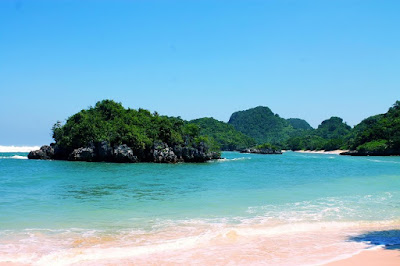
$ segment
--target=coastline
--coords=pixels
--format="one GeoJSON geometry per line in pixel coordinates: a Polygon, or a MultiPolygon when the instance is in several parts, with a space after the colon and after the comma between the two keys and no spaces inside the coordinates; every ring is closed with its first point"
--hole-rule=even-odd
{"type": "Polygon", "coordinates": [[[343,152],[348,152],[348,150],[337,150],[329,151],[321,150],[317,151],[309,150],[299,150],[297,151],[293,151],[299,153],[304,153],[321,154],[334,154],[338,155],[343,152]]]}
{"type": "Polygon", "coordinates": [[[400,250],[387,250],[382,247],[378,247],[380,248],[368,249],[364,250],[359,253],[352,256],[348,258],[342,259],[324,264],[322,265],[331,266],[346,266],[359,265],[369,266],[377,265],[394,266],[400,264],[400,250]]]}

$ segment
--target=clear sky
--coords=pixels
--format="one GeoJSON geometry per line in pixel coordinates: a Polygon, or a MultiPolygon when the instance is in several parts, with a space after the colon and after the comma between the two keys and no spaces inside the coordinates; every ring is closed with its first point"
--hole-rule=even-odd
{"type": "Polygon", "coordinates": [[[356,124],[368,116],[385,112],[396,100],[400,100],[400,1],[370,0],[296,0],[290,1],[280,0],[244,1],[200,0],[87,1],[22,1],[0,0],[0,145],[41,145],[51,142],[50,128],[58,120],[63,120],[78,111],[106,98],[122,102],[125,107],[142,108],[168,115],[191,119],[208,116],[227,122],[232,112],[261,105],[267,106],[284,118],[296,117],[305,119],[314,127],[331,116],[340,116],[350,125],[356,124]]]}

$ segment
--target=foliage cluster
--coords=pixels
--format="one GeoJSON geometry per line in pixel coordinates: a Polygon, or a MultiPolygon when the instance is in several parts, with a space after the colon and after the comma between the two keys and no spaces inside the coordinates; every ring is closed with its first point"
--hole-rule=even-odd
{"type": "Polygon", "coordinates": [[[347,144],[346,140],[351,131],[351,127],[344,123],[342,118],[336,117],[332,117],[329,119],[325,120],[319,125],[317,129],[313,130],[309,130],[305,131],[300,135],[289,138],[285,144],[287,149],[298,150],[333,150],[345,148],[347,144]]]}
{"type": "Polygon", "coordinates": [[[217,120],[213,118],[201,118],[190,121],[190,122],[199,126],[200,130],[200,135],[204,136],[208,136],[214,139],[218,143],[222,150],[226,150],[230,151],[234,150],[238,150],[254,146],[256,143],[254,139],[238,131],[231,125],[217,120]]]}
{"type": "Polygon", "coordinates": [[[359,124],[355,126],[350,137],[349,146],[351,149],[365,151],[371,151],[400,150],[400,101],[396,101],[396,103],[389,109],[387,113],[378,115],[372,116],[364,120],[359,124]]]}
{"type": "Polygon", "coordinates": [[[278,146],[270,144],[271,143],[266,143],[258,145],[257,145],[253,148],[257,149],[261,149],[260,150],[264,149],[279,150],[280,148],[278,146]]]}
{"type": "Polygon", "coordinates": [[[342,119],[337,117],[333,117],[322,122],[320,126],[315,130],[304,131],[301,136],[294,136],[288,139],[285,145],[288,149],[297,150],[303,149],[308,150],[325,150],[344,149],[357,150],[363,152],[367,151],[374,152],[379,152],[392,151],[392,153],[396,153],[400,152],[400,101],[396,101],[396,103],[389,109],[387,113],[373,116],[367,118],[353,128],[344,123],[342,119]]]}
{"type": "MultiPolygon", "coordinates": [[[[254,138],[258,144],[264,143],[281,144],[294,135],[296,135],[303,131],[302,129],[295,129],[288,120],[281,118],[278,114],[274,114],[268,107],[259,106],[254,108],[243,111],[239,111],[232,114],[228,123],[232,125],[237,130],[250,137],[254,138]]],[[[300,124],[298,123],[294,122],[295,125],[300,124]]]]}
{"type": "Polygon", "coordinates": [[[294,129],[305,130],[309,130],[313,129],[308,122],[302,119],[296,118],[288,118],[290,119],[286,119],[289,123],[294,129]]]}

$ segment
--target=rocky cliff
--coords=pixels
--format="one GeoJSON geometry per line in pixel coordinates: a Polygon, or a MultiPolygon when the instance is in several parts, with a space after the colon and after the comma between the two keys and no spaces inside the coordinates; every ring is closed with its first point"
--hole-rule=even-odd
{"type": "Polygon", "coordinates": [[[165,163],[190,162],[203,162],[214,159],[220,158],[220,153],[216,152],[210,152],[206,144],[204,142],[194,146],[188,147],[177,145],[170,147],[165,143],[161,142],[156,142],[148,151],[135,152],[135,150],[125,144],[112,147],[108,142],[102,141],[103,142],[92,143],[86,147],[82,147],[71,151],[70,152],[53,144],[49,146],[47,145],[42,146],[40,150],[32,151],[28,154],[28,159],[57,160],[82,161],[91,162],[105,162],[128,163],[144,162],[165,163]]]}

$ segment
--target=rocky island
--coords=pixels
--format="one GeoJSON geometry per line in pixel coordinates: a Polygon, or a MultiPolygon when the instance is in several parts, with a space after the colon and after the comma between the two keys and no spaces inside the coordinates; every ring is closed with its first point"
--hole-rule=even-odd
{"type": "Polygon", "coordinates": [[[242,153],[246,153],[263,154],[282,154],[282,152],[281,150],[267,149],[261,149],[251,148],[247,148],[249,149],[244,149],[239,152],[242,153]]]}
{"type": "Polygon", "coordinates": [[[157,113],[152,114],[148,111],[143,109],[136,110],[132,109],[125,109],[122,105],[111,100],[103,100],[87,110],[83,110],[67,119],[66,124],[58,122],[52,127],[54,143],[42,146],[40,150],[32,151],[28,154],[28,159],[59,160],[97,162],[113,162],[128,163],[143,162],[166,163],[189,162],[203,162],[221,157],[219,146],[210,138],[200,135],[198,126],[184,121],[180,118],[161,116],[157,113]]]}
{"type": "Polygon", "coordinates": [[[282,154],[282,151],[275,146],[268,143],[263,143],[265,144],[258,145],[252,148],[248,148],[240,150],[240,153],[244,153],[263,154],[282,154]]]}

